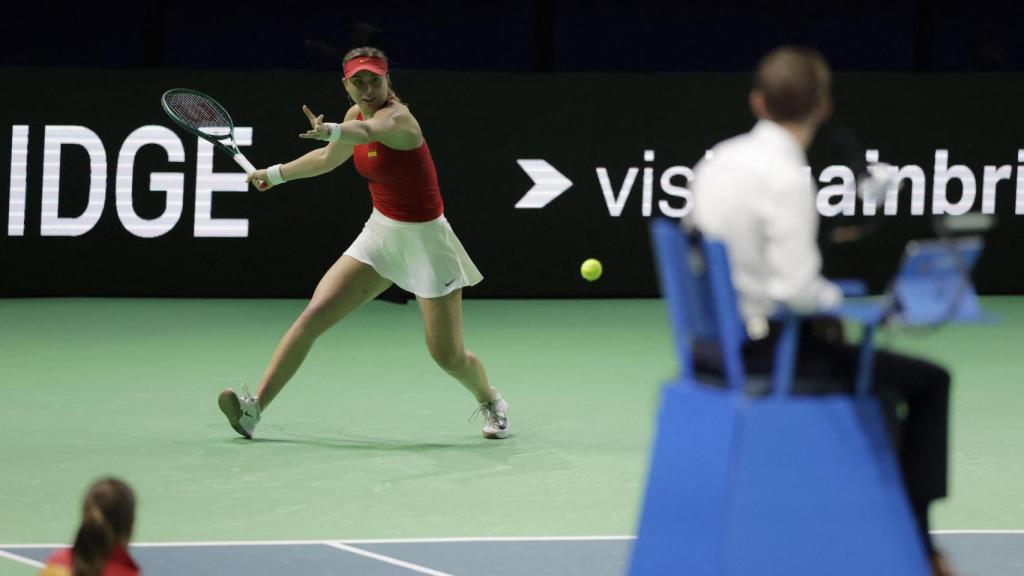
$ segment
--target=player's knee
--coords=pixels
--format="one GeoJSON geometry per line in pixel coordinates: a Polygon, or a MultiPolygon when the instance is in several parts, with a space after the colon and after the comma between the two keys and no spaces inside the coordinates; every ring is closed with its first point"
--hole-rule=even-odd
{"type": "Polygon", "coordinates": [[[329,308],[315,302],[311,302],[304,310],[296,322],[294,327],[303,335],[315,338],[324,332],[337,321],[331,314],[329,308]]]}
{"type": "Polygon", "coordinates": [[[457,372],[463,367],[466,361],[466,356],[465,351],[459,348],[441,345],[432,344],[428,345],[431,356],[437,365],[443,370],[447,372],[457,372]]]}

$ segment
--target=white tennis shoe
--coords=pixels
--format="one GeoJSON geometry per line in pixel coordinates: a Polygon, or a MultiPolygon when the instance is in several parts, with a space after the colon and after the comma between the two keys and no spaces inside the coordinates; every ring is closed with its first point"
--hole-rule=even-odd
{"type": "Polygon", "coordinates": [[[252,396],[244,383],[242,383],[243,393],[240,395],[232,389],[226,389],[221,392],[218,398],[218,403],[221,410],[227,418],[233,429],[245,438],[252,438],[254,429],[261,416],[261,410],[257,397],[252,396]]]}
{"type": "Polygon", "coordinates": [[[492,401],[480,403],[479,407],[471,416],[471,421],[479,414],[483,415],[485,425],[482,429],[482,433],[485,438],[492,439],[504,439],[508,437],[510,430],[508,418],[508,404],[500,395],[492,401]]]}

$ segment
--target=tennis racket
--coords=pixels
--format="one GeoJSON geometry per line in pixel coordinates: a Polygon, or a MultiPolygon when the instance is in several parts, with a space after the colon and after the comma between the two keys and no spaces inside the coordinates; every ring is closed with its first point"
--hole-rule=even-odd
{"type": "Polygon", "coordinates": [[[187,131],[212,143],[216,148],[229,156],[250,176],[257,170],[240,151],[235,143],[233,121],[225,108],[210,96],[195,90],[179,88],[166,91],[161,98],[162,107],[174,122],[187,131]]]}

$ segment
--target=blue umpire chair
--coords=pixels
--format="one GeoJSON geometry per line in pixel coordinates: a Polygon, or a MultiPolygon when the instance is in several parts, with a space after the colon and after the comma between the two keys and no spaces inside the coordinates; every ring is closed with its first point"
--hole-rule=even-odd
{"type": "Polygon", "coordinates": [[[650,228],[660,285],[666,300],[681,374],[663,387],[638,534],[628,566],[629,575],[730,576],[778,575],[783,576],[916,576],[929,574],[925,548],[917,531],[878,401],[869,393],[874,331],[884,315],[880,307],[861,302],[848,305],[835,314],[863,325],[859,371],[854,394],[792,395],[801,316],[780,313],[783,328],[775,352],[774,373],[760,386],[745,374],[740,350],[748,337],[739,314],[724,245],[682,231],[674,221],[655,219],[650,228]],[[719,346],[724,362],[724,380],[695,372],[692,349],[701,340],[719,346]],[[767,394],[751,394],[749,390],[771,386],[767,394]]]}

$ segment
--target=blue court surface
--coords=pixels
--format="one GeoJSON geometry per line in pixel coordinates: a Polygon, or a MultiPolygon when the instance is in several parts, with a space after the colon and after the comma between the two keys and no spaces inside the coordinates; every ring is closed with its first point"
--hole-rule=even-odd
{"type": "MultiPolygon", "coordinates": [[[[330,574],[372,576],[397,576],[419,574],[434,576],[615,576],[623,574],[633,539],[630,535],[601,537],[509,538],[454,538],[387,540],[244,542],[143,543],[132,545],[132,552],[147,576],[246,574],[252,576],[291,574],[330,574]]],[[[936,540],[966,576],[1007,576],[1024,574],[1024,531],[938,531],[936,540]]],[[[13,574],[31,573],[31,567],[37,568],[58,545],[2,545],[0,551],[0,574],[6,574],[15,563],[28,572],[9,572],[13,574]]]]}

